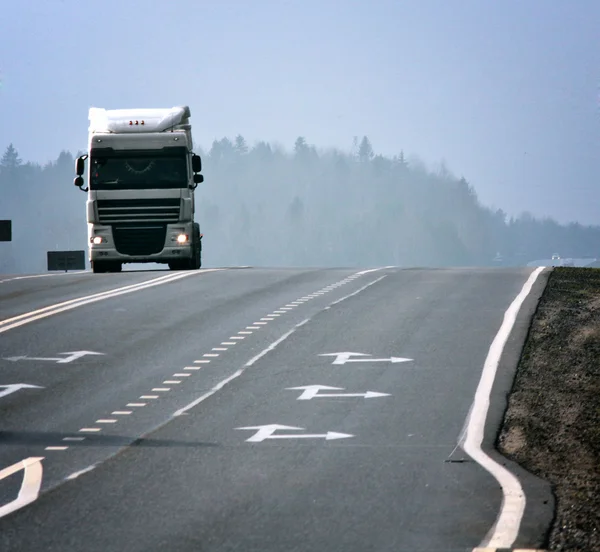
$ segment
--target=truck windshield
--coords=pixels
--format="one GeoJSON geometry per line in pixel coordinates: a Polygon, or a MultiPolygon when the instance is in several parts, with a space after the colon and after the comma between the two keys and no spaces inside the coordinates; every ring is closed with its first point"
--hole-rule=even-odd
{"type": "Polygon", "coordinates": [[[186,158],[181,156],[165,156],[137,155],[129,157],[119,156],[112,157],[108,156],[92,156],[90,171],[90,190],[113,190],[163,188],[183,188],[188,186],[186,158]]]}

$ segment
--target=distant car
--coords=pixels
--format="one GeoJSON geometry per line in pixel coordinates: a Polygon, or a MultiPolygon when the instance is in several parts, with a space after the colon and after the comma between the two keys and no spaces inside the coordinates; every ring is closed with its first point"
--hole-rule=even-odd
{"type": "Polygon", "coordinates": [[[560,255],[558,254],[553,254],[552,256],[552,260],[560,260],[560,255]]]}

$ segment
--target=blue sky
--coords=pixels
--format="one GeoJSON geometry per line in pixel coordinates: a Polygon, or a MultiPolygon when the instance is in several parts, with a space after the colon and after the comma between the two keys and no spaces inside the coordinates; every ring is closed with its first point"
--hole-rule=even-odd
{"type": "Polygon", "coordinates": [[[88,107],[166,107],[190,104],[196,142],[207,148],[214,139],[241,133],[251,142],[264,139],[290,148],[299,134],[315,145],[350,149],[353,136],[368,135],[377,153],[392,155],[401,151],[417,155],[432,166],[443,160],[456,175],[464,175],[475,187],[483,202],[516,214],[524,210],[566,221],[600,224],[600,3],[596,0],[506,0],[502,2],[430,0],[393,1],[385,0],[203,0],[105,0],[98,2],[67,0],[6,0],[0,13],[0,150],[13,141],[23,159],[44,162],[56,158],[62,149],[77,151],[86,148],[88,107]]]}

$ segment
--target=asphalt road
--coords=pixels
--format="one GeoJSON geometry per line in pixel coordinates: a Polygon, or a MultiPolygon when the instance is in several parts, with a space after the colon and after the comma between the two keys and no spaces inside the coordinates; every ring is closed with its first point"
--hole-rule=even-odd
{"type": "MultiPolygon", "coordinates": [[[[310,551],[471,550],[491,536],[504,502],[499,481],[458,447],[490,348],[509,306],[521,291],[533,269],[360,270],[246,269],[173,273],[71,274],[19,279],[0,278],[0,550],[173,551],[310,551]]],[[[498,369],[485,426],[483,450],[517,475],[527,499],[514,546],[539,546],[552,516],[548,487],[497,456],[493,444],[530,317],[546,280],[542,273],[523,304],[498,369]]]]}

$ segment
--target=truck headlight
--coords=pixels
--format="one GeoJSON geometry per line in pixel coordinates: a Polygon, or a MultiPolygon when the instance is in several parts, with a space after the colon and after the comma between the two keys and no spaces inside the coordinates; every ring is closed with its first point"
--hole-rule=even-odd
{"type": "Polygon", "coordinates": [[[184,244],[188,242],[188,236],[185,234],[179,234],[176,239],[176,241],[180,244],[184,244]]]}
{"type": "Polygon", "coordinates": [[[106,240],[101,236],[95,236],[90,239],[92,244],[98,245],[106,242],[106,240]]]}

